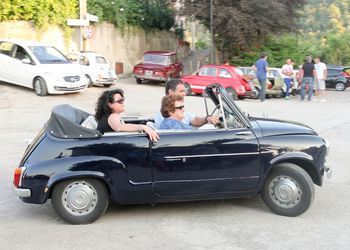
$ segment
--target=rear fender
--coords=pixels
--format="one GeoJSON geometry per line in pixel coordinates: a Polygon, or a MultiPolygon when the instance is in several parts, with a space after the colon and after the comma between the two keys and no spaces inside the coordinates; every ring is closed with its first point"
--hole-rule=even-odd
{"type": "Polygon", "coordinates": [[[117,182],[127,178],[125,166],[122,162],[117,159],[111,157],[97,156],[81,156],[77,157],[60,158],[28,165],[23,184],[23,187],[32,189],[32,197],[26,198],[28,202],[37,203],[44,203],[50,196],[52,190],[55,185],[56,184],[62,181],[70,179],[85,178],[94,178],[102,180],[106,185],[110,191],[116,189],[117,182]]]}

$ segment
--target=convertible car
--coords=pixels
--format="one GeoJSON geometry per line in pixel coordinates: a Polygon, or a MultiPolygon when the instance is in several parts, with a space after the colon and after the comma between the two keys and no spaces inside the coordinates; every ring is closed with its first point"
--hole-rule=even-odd
{"type": "MultiPolygon", "coordinates": [[[[272,119],[251,117],[240,111],[225,89],[218,85],[211,85],[206,88],[203,93],[207,115],[220,115],[220,121],[216,128],[192,130],[158,130],[160,140],[156,143],[151,142],[146,134],[134,132],[110,132],[102,135],[95,129],[96,125],[90,114],[67,105],[59,105],[54,108],[49,120],[26,150],[18,167],[14,172],[14,191],[24,202],[41,204],[50,199],[58,215],[67,222],[74,224],[92,223],[104,214],[111,199],[120,204],[152,203],[241,197],[261,194],[266,205],[274,213],[287,216],[298,216],[308,209],[314,198],[314,184],[321,186],[325,175],[331,177],[331,169],[326,164],[326,160],[329,144],[310,127],[298,123],[272,119]]],[[[135,118],[125,122],[139,123],[152,125],[152,120],[135,118]]]]}

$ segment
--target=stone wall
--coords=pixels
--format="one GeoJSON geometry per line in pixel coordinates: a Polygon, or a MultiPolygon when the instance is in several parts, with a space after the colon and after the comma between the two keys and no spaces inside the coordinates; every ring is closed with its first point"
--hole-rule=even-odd
{"type": "MultiPolygon", "coordinates": [[[[123,63],[124,74],[131,73],[134,65],[140,62],[145,51],[153,50],[164,51],[177,51],[180,59],[191,53],[189,47],[178,43],[178,40],[174,34],[166,31],[150,32],[146,33],[145,31],[137,29],[130,29],[122,33],[113,26],[115,25],[105,22],[93,26],[95,30],[95,36],[88,40],[87,50],[97,52],[106,56],[110,62],[113,69],[116,63],[123,63]]],[[[39,33],[30,22],[20,21],[13,21],[9,22],[0,22],[0,38],[4,38],[21,39],[39,41],[51,44],[63,52],[66,53],[80,49],[81,40],[79,27],[73,27],[73,31],[72,36],[69,42],[69,47],[65,46],[65,42],[63,36],[63,32],[58,26],[51,26],[45,31],[39,33]]]]}

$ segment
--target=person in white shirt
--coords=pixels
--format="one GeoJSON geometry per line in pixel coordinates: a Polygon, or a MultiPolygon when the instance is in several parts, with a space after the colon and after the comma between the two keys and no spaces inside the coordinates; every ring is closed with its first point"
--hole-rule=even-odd
{"type": "Polygon", "coordinates": [[[292,60],[289,58],[286,59],[286,63],[282,68],[282,75],[284,79],[286,86],[286,93],[285,97],[287,101],[288,100],[290,99],[289,94],[289,92],[294,73],[293,70],[292,60]]]}
{"type": "Polygon", "coordinates": [[[322,96],[321,102],[325,102],[326,101],[325,88],[325,81],[327,77],[327,68],[325,64],[321,62],[319,57],[316,57],[314,60],[315,64],[315,68],[317,75],[317,77],[315,87],[315,94],[316,96],[315,101],[318,101],[319,99],[319,90],[322,96]]]}

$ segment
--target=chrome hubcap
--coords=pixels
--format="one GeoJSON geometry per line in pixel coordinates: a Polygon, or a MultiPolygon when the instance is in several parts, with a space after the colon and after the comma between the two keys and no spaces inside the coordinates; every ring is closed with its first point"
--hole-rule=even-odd
{"type": "Polygon", "coordinates": [[[97,193],[93,186],[91,186],[88,182],[82,181],[77,181],[69,184],[64,190],[62,197],[62,202],[66,210],[71,214],[76,216],[79,215],[85,215],[91,213],[94,209],[97,203],[98,198],[97,193]]]}
{"type": "Polygon", "coordinates": [[[270,194],[271,198],[275,204],[284,208],[291,208],[295,206],[300,202],[302,194],[302,191],[298,183],[293,179],[287,176],[276,176],[272,181],[269,186],[270,194]]]}

